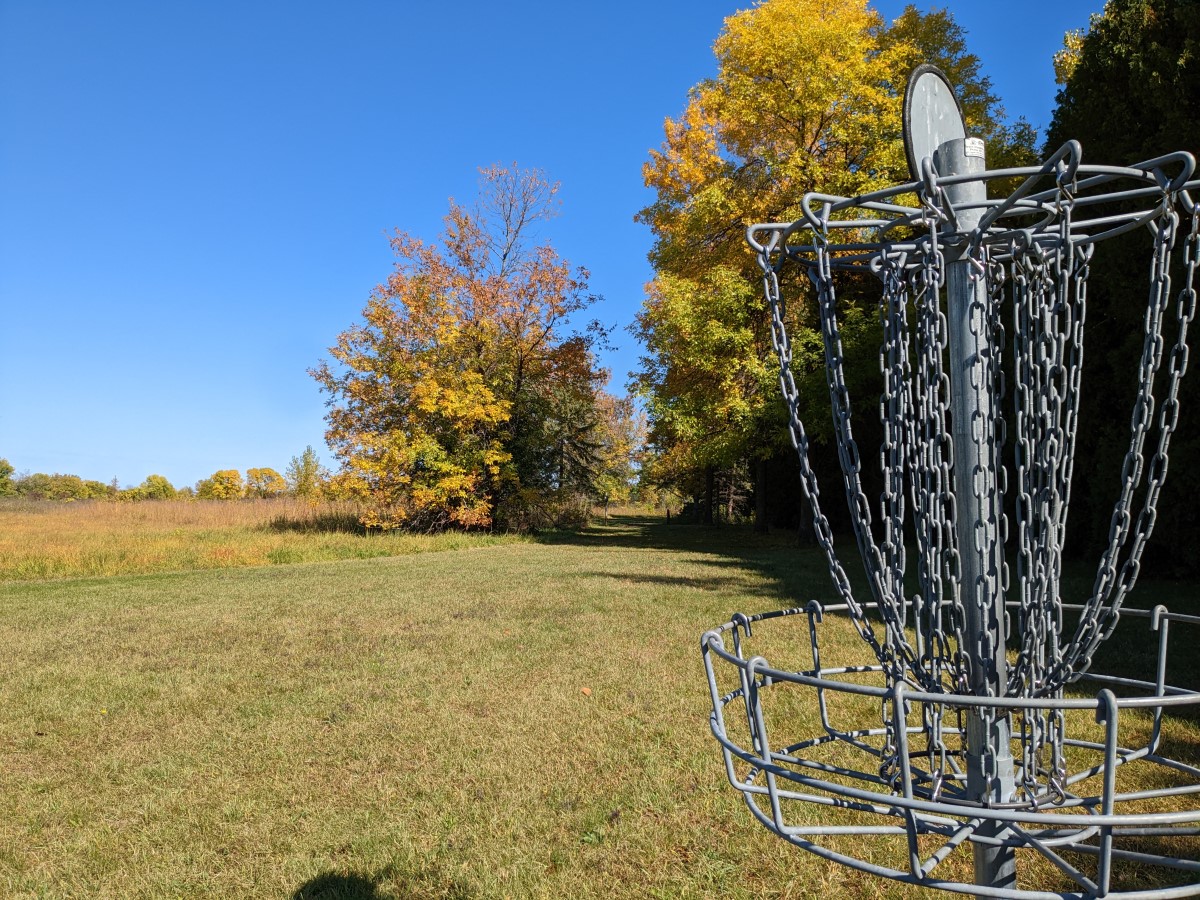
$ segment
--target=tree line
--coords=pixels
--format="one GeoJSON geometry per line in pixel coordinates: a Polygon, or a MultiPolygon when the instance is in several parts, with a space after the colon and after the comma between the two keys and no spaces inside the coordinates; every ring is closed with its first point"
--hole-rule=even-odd
{"type": "MultiPolygon", "coordinates": [[[[652,155],[643,175],[657,199],[637,216],[653,231],[655,280],[631,330],[646,350],[626,398],[609,394],[596,355],[609,338],[605,327],[585,316],[601,299],[589,291],[587,270],[571,267],[537,231],[556,214],[558,186],[539,171],[499,165],[483,169],[478,196],[470,206],[452,200],[439,241],[430,243],[400,230],[392,238],[395,268],[369,297],[360,322],[345,330],[311,373],[327,397],[327,441],[340,463],[339,482],[364,505],[364,525],[383,528],[531,528],[580,523],[593,503],[671,493],[696,498],[692,505],[710,522],[718,505],[730,519],[754,505],[759,526],[803,522],[775,378],[757,268],[741,237],[748,222],[799,217],[798,201],[812,189],[851,194],[893,183],[905,176],[899,101],[909,71],[920,62],[937,62],[958,85],[968,114],[991,143],[993,165],[1033,161],[1034,131],[1022,122],[1009,124],[949,12],[908,9],[889,26],[862,0],[769,0],[729,18],[716,44],[718,75],[693,89],[682,117],[667,121],[665,145],[652,155]]],[[[870,366],[877,340],[870,287],[862,284],[851,297],[844,334],[855,371],[870,366]]],[[[811,307],[801,302],[791,309],[804,389],[818,401],[825,391],[811,307]]]]}
{"type": "MultiPolygon", "coordinates": [[[[907,75],[920,63],[933,62],[955,83],[970,133],[985,139],[991,169],[1032,164],[1070,136],[1083,141],[1086,160],[1122,164],[1178,149],[1197,150],[1199,6],[1178,0],[1111,0],[1086,33],[1070,33],[1055,63],[1062,89],[1044,146],[1028,122],[1010,119],[949,10],[908,8],[888,23],[864,0],[766,0],[728,18],[714,45],[717,74],[693,87],[642,171],[654,199],[636,217],[651,229],[654,276],[631,330],[645,350],[624,399],[607,394],[595,354],[608,337],[604,327],[579,323],[600,299],[589,292],[587,270],[571,268],[536,232],[555,213],[557,187],[542,172],[499,166],[485,169],[474,206],[451,203],[439,243],[396,232],[394,271],[371,295],[360,322],[340,335],[329,358],[310,371],[328,398],[328,442],[341,464],[340,479],[368,507],[367,525],[407,528],[526,528],[577,520],[588,501],[656,491],[685,496],[700,519],[753,517],[757,528],[806,526],[807,520],[777,382],[760,272],[742,237],[751,222],[797,220],[803,195],[813,191],[850,196],[909,180],[900,120],[907,75]]],[[[1105,414],[1105,406],[1136,370],[1121,361],[1136,351],[1136,304],[1121,302],[1145,268],[1132,239],[1091,290],[1088,355],[1102,363],[1085,386],[1078,471],[1090,473],[1127,443],[1128,426],[1105,414]]],[[[815,465],[835,492],[838,466],[828,414],[828,389],[811,285],[788,272],[786,317],[815,465]]],[[[841,285],[838,300],[846,378],[852,396],[878,396],[880,286],[869,276],[841,285]]],[[[1090,523],[1079,549],[1100,538],[1106,523],[1099,479],[1082,476],[1073,495],[1090,523]]],[[[1169,491],[1190,490],[1198,447],[1194,427],[1182,420],[1173,448],[1185,461],[1169,491]]],[[[1197,530],[1191,505],[1164,497],[1174,527],[1197,530]]],[[[882,425],[863,415],[854,425],[861,447],[879,444],[882,425]]]]}
{"type": "Polygon", "coordinates": [[[244,478],[240,471],[232,469],[219,470],[191,486],[175,487],[164,475],[152,474],[137,486],[121,487],[117,479],[107,483],[70,474],[18,473],[8,459],[0,458],[0,497],[16,497],[30,500],[61,501],[106,500],[116,501],[273,499],[288,496],[309,499],[342,499],[347,495],[341,489],[336,478],[321,463],[313,448],[309,445],[301,455],[292,458],[283,475],[269,467],[247,469],[244,478]]]}

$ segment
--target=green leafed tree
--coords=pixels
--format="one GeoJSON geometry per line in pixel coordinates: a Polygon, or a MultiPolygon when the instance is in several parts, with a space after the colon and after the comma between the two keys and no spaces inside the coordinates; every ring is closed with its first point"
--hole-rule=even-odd
{"type": "MultiPolygon", "coordinates": [[[[1044,148],[1048,154],[1070,138],[1081,142],[1084,163],[1128,165],[1182,149],[1200,155],[1200,4],[1190,0],[1109,0],[1101,13],[1093,16],[1086,32],[1069,32],[1055,61],[1061,87],[1044,148]]],[[[1088,280],[1085,332],[1086,360],[1081,388],[1080,433],[1089,437],[1077,443],[1072,511],[1075,542],[1068,550],[1094,556],[1108,541],[1123,459],[1128,445],[1150,279],[1151,234],[1140,230],[1097,245],[1088,280]]],[[[1198,569],[1194,547],[1200,536],[1200,511],[1195,502],[1200,486],[1200,396],[1193,353],[1192,370],[1182,383],[1178,424],[1171,441],[1169,473],[1160,498],[1155,537],[1147,547],[1147,562],[1163,571],[1190,573],[1198,569]]],[[[1175,270],[1173,276],[1178,287],[1182,273],[1175,270]]]]}
{"type": "Polygon", "coordinates": [[[10,496],[15,495],[16,491],[13,481],[14,468],[6,458],[0,458],[0,496],[10,496]]]}
{"type": "Polygon", "coordinates": [[[169,480],[164,476],[156,474],[150,474],[138,488],[141,498],[151,500],[171,500],[176,498],[177,494],[176,490],[169,480]]]}
{"type": "Polygon", "coordinates": [[[1178,150],[1200,153],[1200,5],[1190,0],[1108,0],[1102,13],[1093,16],[1087,33],[1068,32],[1056,68],[1062,84],[1045,144],[1048,152],[1072,137],[1083,144],[1085,162],[1126,165],[1178,150]]]}
{"type": "Polygon", "coordinates": [[[87,480],[73,474],[47,474],[38,472],[19,477],[13,483],[13,490],[17,495],[34,500],[69,501],[107,499],[112,493],[107,485],[99,481],[87,480]]]}
{"type": "Polygon", "coordinates": [[[647,414],[652,425],[648,479],[662,485],[677,485],[698,470],[730,467],[743,457],[770,411],[774,378],[762,323],[767,320],[760,288],[731,267],[717,267],[692,278],[661,272],[649,287],[648,297],[635,321],[635,332],[647,351],[631,387],[645,399],[647,414]]]}
{"type": "Polygon", "coordinates": [[[288,488],[293,495],[302,498],[312,499],[320,497],[330,474],[321,464],[318,456],[311,446],[307,446],[300,456],[292,458],[285,472],[285,477],[288,488]]]}

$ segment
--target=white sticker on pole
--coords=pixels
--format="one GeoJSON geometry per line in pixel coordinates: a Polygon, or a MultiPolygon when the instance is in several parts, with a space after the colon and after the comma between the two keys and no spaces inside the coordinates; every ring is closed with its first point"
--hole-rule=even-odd
{"type": "Polygon", "coordinates": [[[964,152],[965,156],[970,157],[981,158],[985,158],[985,144],[983,140],[979,138],[967,138],[965,141],[964,152]]]}

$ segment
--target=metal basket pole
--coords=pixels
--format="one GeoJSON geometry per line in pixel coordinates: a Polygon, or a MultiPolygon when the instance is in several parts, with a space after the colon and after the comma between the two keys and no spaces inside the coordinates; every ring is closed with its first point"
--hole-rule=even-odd
{"type": "MultiPolygon", "coordinates": [[[[990,329],[985,257],[977,230],[987,205],[985,146],[980,139],[967,137],[964,117],[950,82],[936,66],[922,65],[913,72],[905,94],[903,135],[912,177],[925,185],[925,203],[936,205],[954,230],[944,240],[954,494],[956,510],[954,523],[961,595],[954,599],[962,611],[965,675],[960,691],[982,697],[1004,697],[1007,688],[1006,637],[1002,572],[1004,561],[999,531],[1002,511],[997,489],[996,403],[994,377],[1000,367],[990,329]],[[960,183],[952,183],[955,176],[977,176],[960,183]]],[[[966,729],[967,795],[970,800],[985,806],[1012,801],[1015,790],[1009,719],[994,707],[973,707],[968,711],[966,729]]],[[[977,831],[973,846],[976,885],[997,889],[1013,889],[1016,883],[1014,850],[998,843],[1009,834],[1001,822],[985,819],[977,831]]]]}
{"type": "MultiPolygon", "coordinates": [[[[971,255],[968,239],[985,211],[986,185],[981,178],[964,183],[944,186],[947,201],[955,211],[960,255],[946,266],[952,434],[957,515],[955,526],[960,561],[969,693],[992,697],[1003,696],[1007,682],[1004,603],[1001,579],[1002,556],[998,524],[1001,512],[997,496],[993,396],[991,378],[994,352],[987,317],[988,294],[980,261],[971,255]]],[[[1009,718],[994,708],[978,707],[967,716],[967,789],[969,798],[983,804],[1011,802],[1015,789],[1009,718]]],[[[1010,889],[1016,886],[1014,849],[976,841],[973,847],[976,885],[1010,889]]],[[[932,162],[940,177],[981,173],[986,169],[983,142],[973,138],[954,138],[939,145],[932,162]]],[[[997,821],[984,821],[977,834],[985,840],[1003,839],[1006,829],[997,821]]]]}

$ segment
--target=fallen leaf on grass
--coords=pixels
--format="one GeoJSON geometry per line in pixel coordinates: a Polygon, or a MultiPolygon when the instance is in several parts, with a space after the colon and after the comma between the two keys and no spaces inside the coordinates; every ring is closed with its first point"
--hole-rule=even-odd
{"type": "Polygon", "coordinates": [[[585,696],[591,697],[592,691],[589,687],[581,687],[581,693],[585,696]]]}

